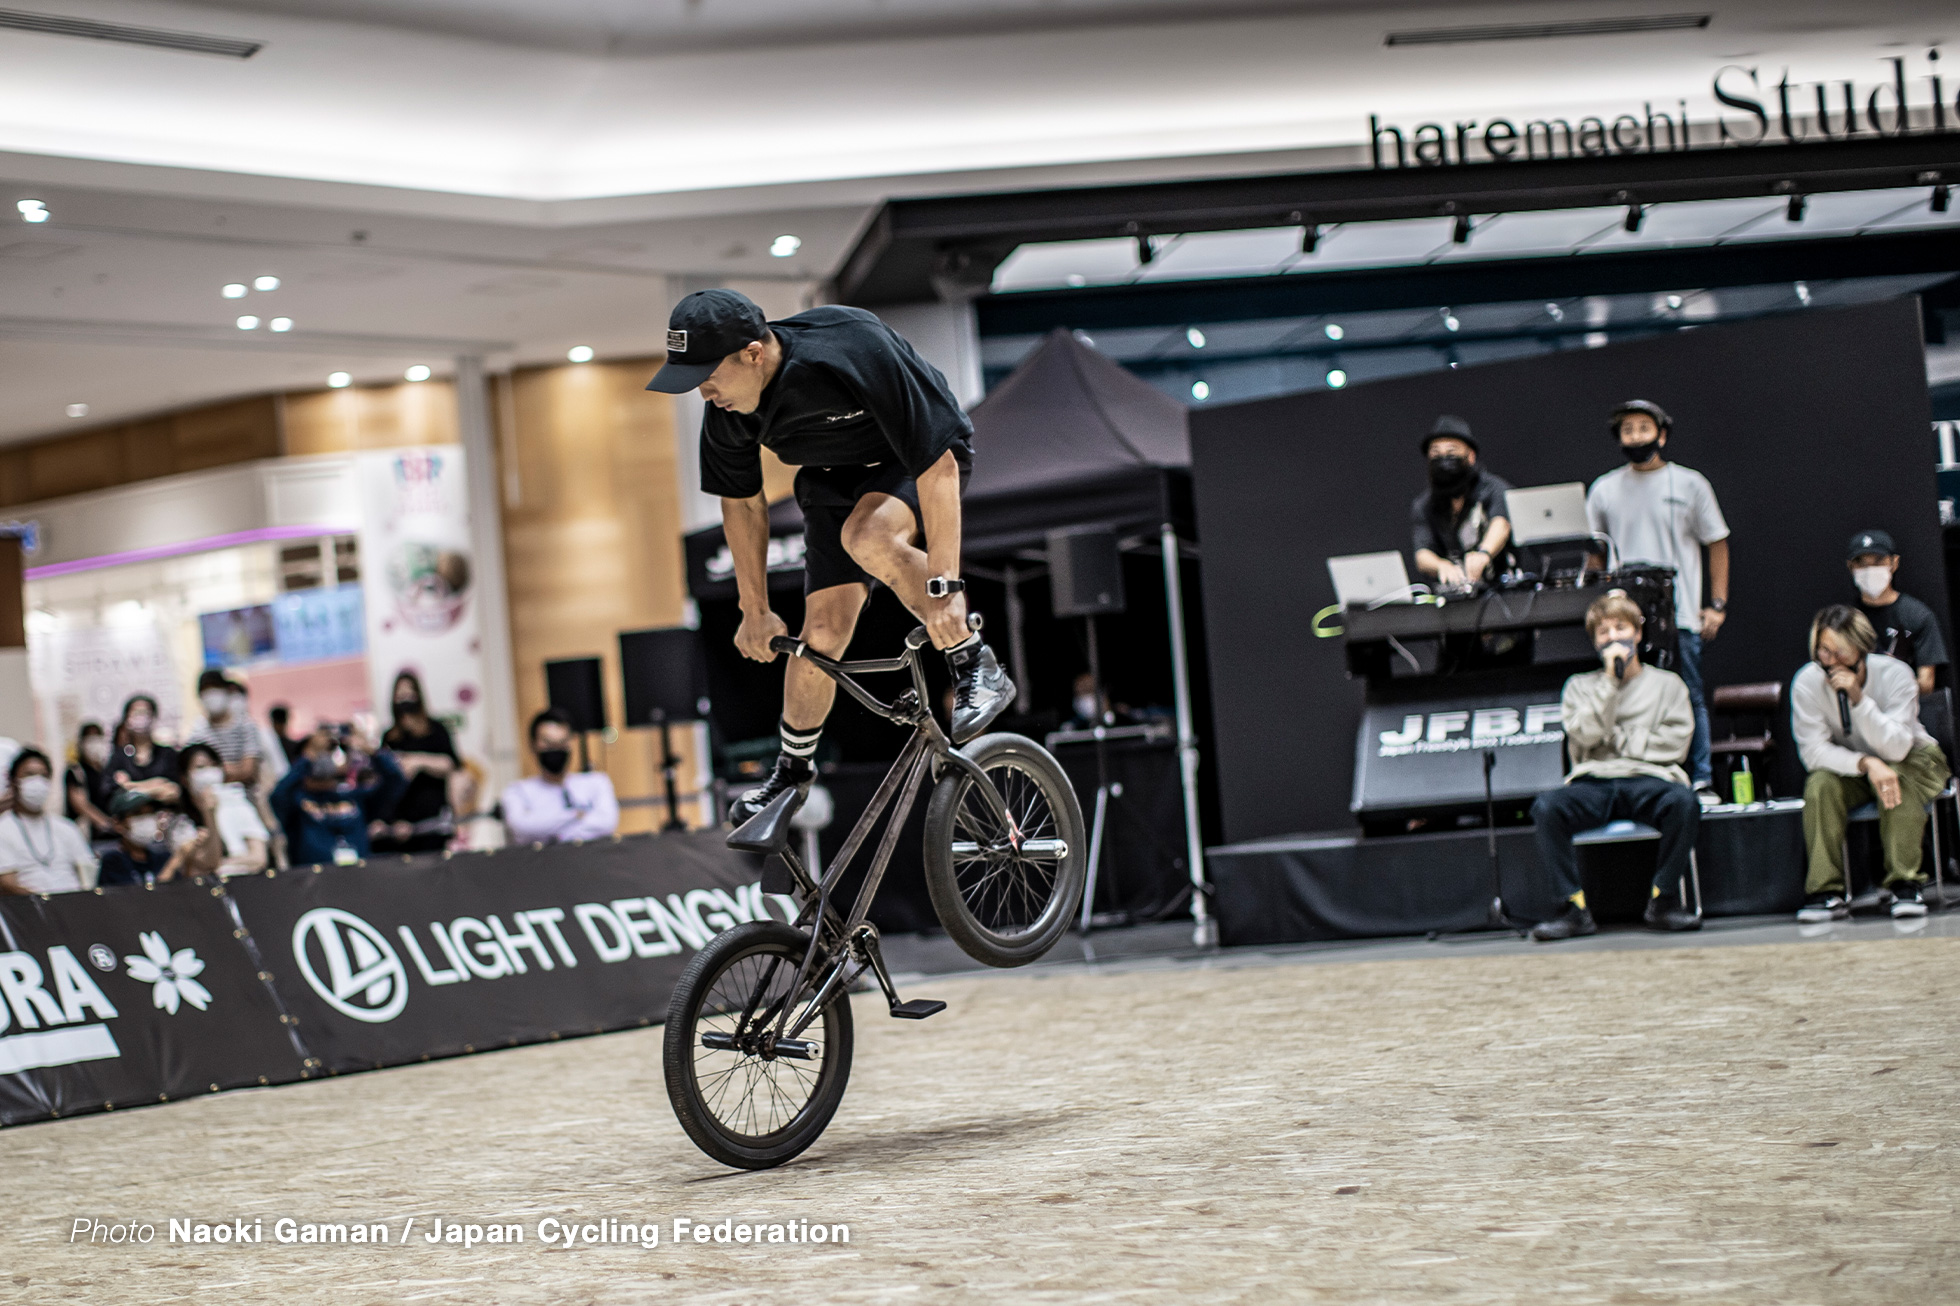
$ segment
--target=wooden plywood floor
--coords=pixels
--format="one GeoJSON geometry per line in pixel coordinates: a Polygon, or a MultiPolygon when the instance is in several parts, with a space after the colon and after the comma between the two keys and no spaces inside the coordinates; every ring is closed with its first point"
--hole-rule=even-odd
{"type": "Polygon", "coordinates": [[[0,1166],[14,1210],[0,1233],[0,1298],[25,1301],[480,1302],[1046,1301],[1905,1302],[1953,1301],[1960,1276],[1960,1057],[1952,996],[1960,986],[1960,940],[1920,940],[1293,965],[1171,965],[943,980],[911,989],[953,1005],[925,1024],[891,1021],[861,997],[854,1081],[832,1130],[799,1164],[761,1175],[727,1172],[693,1151],[666,1107],[655,1029],[0,1133],[0,1166]],[[167,1246],[168,1218],[418,1221],[410,1246],[167,1246]],[[711,1221],[848,1223],[849,1246],[671,1245],[674,1217],[711,1221]],[[535,1227],[544,1219],[659,1221],[660,1246],[543,1247],[535,1227]],[[464,1249],[421,1241],[432,1219],[521,1222],[525,1243],[464,1249]],[[159,1240],[142,1248],[68,1242],[77,1216],[155,1222],[159,1240]]]}

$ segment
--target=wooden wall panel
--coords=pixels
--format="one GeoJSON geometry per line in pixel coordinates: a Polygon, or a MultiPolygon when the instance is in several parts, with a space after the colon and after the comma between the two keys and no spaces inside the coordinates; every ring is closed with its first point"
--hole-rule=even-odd
{"type": "MultiPolygon", "coordinates": [[[[180,473],[280,456],[281,450],[277,398],[271,395],[202,407],[177,414],[169,419],[173,472],[180,473]]],[[[126,466],[136,463],[133,450],[126,454],[126,466]]]]}
{"type": "Polygon", "coordinates": [[[152,478],[278,456],[281,452],[278,396],[265,395],[93,429],[0,450],[0,505],[28,502],[92,491],[152,478]]]}
{"type": "Polygon", "coordinates": [[[339,453],[417,445],[455,443],[459,439],[454,386],[445,380],[377,387],[352,387],[291,394],[284,397],[285,452],[295,455],[339,453]]]}

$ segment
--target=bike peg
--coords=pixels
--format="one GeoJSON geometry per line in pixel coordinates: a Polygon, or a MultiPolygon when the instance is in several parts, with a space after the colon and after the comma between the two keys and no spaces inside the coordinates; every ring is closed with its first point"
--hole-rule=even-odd
{"type": "Polygon", "coordinates": [[[983,628],[984,622],[982,614],[975,612],[970,612],[966,619],[966,624],[971,631],[978,632],[983,628]]]}

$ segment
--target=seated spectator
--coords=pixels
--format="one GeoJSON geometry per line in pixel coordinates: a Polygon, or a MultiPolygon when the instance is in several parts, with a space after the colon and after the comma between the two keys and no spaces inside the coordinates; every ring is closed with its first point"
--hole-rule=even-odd
{"type": "Polygon", "coordinates": [[[187,797],[186,812],[197,832],[188,867],[196,873],[241,874],[258,872],[266,868],[270,835],[252,799],[242,784],[228,780],[220,756],[210,745],[195,742],[180,751],[181,786],[187,797]]]}
{"type": "Polygon", "coordinates": [[[456,831],[450,789],[460,761],[448,728],[428,714],[422,683],[414,673],[404,670],[395,677],[392,693],[394,722],[382,738],[383,746],[391,752],[406,778],[406,785],[392,812],[374,823],[369,833],[375,849],[408,853],[442,850],[456,831]]]}
{"type": "Polygon", "coordinates": [[[1894,588],[1894,579],[1901,561],[1891,536],[1882,530],[1868,530],[1851,538],[1846,564],[1860,593],[1859,608],[1874,628],[1876,636],[1874,651],[1902,662],[1913,669],[1920,693],[1933,693],[1940,670],[1949,664],[1937,615],[1927,604],[1894,588]]]}
{"type": "Polygon", "coordinates": [[[1111,703],[1106,687],[1099,700],[1096,690],[1094,676],[1086,672],[1078,675],[1072,683],[1071,709],[1073,714],[1064,727],[1073,730],[1089,730],[1098,725],[1130,724],[1136,716],[1127,705],[1111,703]]]}
{"type": "Polygon", "coordinates": [[[192,731],[188,743],[209,745],[223,761],[225,780],[252,789],[258,784],[263,751],[257,728],[242,707],[243,689],[220,669],[207,669],[200,676],[198,684],[199,701],[206,715],[204,722],[192,731]]]}
{"type": "Polygon", "coordinates": [[[8,786],[13,800],[12,809],[0,817],[0,894],[21,895],[72,892],[94,887],[98,863],[79,827],[69,819],[49,809],[54,792],[51,762],[42,752],[31,747],[19,750],[8,767],[8,786]]]}
{"type": "Polygon", "coordinates": [[[379,813],[391,809],[402,786],[402,773],[386,751],[367,753],[358,737],[321,727],[306,740],[299,758],[272,793],[272,808],[285,829],[293,866],[348,864],[370,856],[369,826],[379,813]]]}
{"type": "Polygon", "coordinates": [[[82,722],[78,732],[75,761],[68,767],[65,778],[65,794],[68,812],[75,818],[91,842],[112,842],[116,836],[109,818],[98,805],[96,797],[101,789],[105,766],[109,759],[109,742],[102,726],[94,721],[82,722]]]}
{"type": "Polygon", "coordinates": [[[104,887],[127,887],[172,880],[182,871],[193,846],[192,842],[173,843],[171,836],[176,817],[169,805],[143,789],[125,788],[115,792],[108,810],[119,841],[101,856],[99,884],[104,887]]]}
{"type": "Polygon", "coordinates": [[[1638,605],[1617,589],[1591,604],[1586,616],[1587,630],[1604,665],[1601,670],[1571,676],[1563,687],[1561,716],[1571,769],[1564,787],[1539,796],[1532,810],[1540,861],[1569,905],[1562,915],[1533,927],[1532,937],[1547,942],[1596,932],[1578,876],[1572,836],[1619,819],[1638,821],[1659,831],[1658,864],[1644,918],[1649,928],[1672,931],[1699,929],[1701,917],[1680,907],[1675,894],[1689,865],[1699,821],[1699,803],[1683,767],[1695,727],[1692,709],[1684,680],[1668,670],[1643,666],[1638,653],[1643,617],[1638,605]]]}
{"type": "Polygon", "coordinates": [[[114,817],[113,796],[116,790],[128,789],[144,793],[163,806],[175,803],[180,798],[175,781],[178,770],[175,750],[154,740],[158,711],[156,699],[146,694],[136,694],[126,701],[112,745],[111,755],[97,800],[97,806],[114,817]]]}
{"type": "Polygon", "coordinates": [[[288,734],[291,712],[289,705],[281,703],[272,705],[267,714],[271,732],[278,743],[289,766],[295,762],[304,743],[304,738],[296,739],[288,734]]]}
{"type": "Polygon", "coordinates": [[[1927,909],[1920,895],[1925,806],[1945,786],[1949,762],[1918,718],[1918,681],[1906,663],[1875,651],[1877,634],[1863,613],[1843,604],[1820,610],[1810,632],[1812,659],[1797,672],[1791,687],[1792,732],[1807,772],[1803,817],[1808,860],[1807,899],[1797,918],[1807,924],[1842,919],[1856,908],[1889,909],[1895,918],[1924,916],[1927,909]],[[1885,875],[1881,888],[1867,899],[1848,901],[1843,853],[1850,808],[1877,799],[1885,875]]]}
{"type": "Polygon", "coordinates": [[[502,815],[512,843],[552,843],[595,839],[615,834],[619,823],[619,808],[610,778],[602,772],[568,772],[573,732],[569,717],[555,708],[538,713],[531,722],[530,740],[541,774],[517,781],[505,789],[502,798],[502,815]]]}

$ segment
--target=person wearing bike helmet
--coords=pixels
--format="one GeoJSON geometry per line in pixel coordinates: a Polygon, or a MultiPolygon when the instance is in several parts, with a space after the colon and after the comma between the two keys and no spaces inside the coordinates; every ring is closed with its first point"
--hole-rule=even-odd
{"type": "MultiPolygon", "coordinates": [[[[769,604],[767,582],[768,511],[759,452],[765,447],[798,470],[794,490],[805,520],[805,622],[799,638],[827,657],[843,655],[874,582],[885,584],[925,626],[952,669],[955,697],[949,731],[957,743],[976,737],[1011,703],[1017,691],[979,635],[969,629],[960,566],[962,492],[971,466],[971,426],[940,372],[873,314],[860,309],[826,305],[771,323],[750,299],[732,290],[712,289],[685,296],[670,315],[667,361],[646,389],[671,395],[697,389],[707,404],[700,435],[701,489],[719,498],[743,616],[734,643],[744,656],[764,663],[777,657],[769,641],[789,631],[769,604]]],[[[789,788],[806,791],[814,776],[814,754],[835,693],[834,681],[812,665],[793,657],[786,671],[779,757],[768,782],[736,799],[730,817],[738,826],[789,788]]]]}

